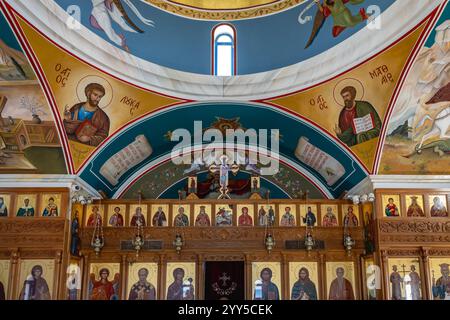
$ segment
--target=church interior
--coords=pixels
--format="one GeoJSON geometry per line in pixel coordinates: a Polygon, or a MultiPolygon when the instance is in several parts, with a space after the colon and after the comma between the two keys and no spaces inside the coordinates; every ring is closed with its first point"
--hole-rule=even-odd
{"type": "Polygon", "coordinates": [[[0,0],[0,300],[450,300],[450,5],[447,0],[396,1],[392,0],[88,0],[0,0]]]}

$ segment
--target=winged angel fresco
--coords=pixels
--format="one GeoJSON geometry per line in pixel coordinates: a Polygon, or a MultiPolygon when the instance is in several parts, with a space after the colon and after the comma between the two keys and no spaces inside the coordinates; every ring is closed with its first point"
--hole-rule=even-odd
{"type": "Polygon", "coordinates": [[[89,296],[89,300],[119,300],[120,274],[116,273],[112,281],[109,280],[110,271],[106,268],[102,268],[99,272],[99,280],[96,280],[96,277],[94,273],[90,273],[89,286],[89,291],[88,289],[89,296]]]}
{"type": "Polygon", "coordinates": [[[144,33],[144,31],[137,26],[131,19],[126,12],[122,2],[123,1],[144,24],[154,27],[154,22],[143,17],[138,10],[130,0],[91,0],[93,7],[90,18],[91,26],[105,32],[109,39],[121,47],[129,53],[129,49],[126,44],[126,40],[124,34],[117,34],[113,28],[112,20],[119,25],[122,30],[135,33],[144,33]]]}
{"type": "Polygon", "coordinates": [[[317,4],[318,9],[315,16],[311,35],[306,45],[305,49],[309,47],[314,41],[322,27],[327,17],[332,16],[334,24],[332,31],[332,35],[335,37],[339,36],[346,28],[353,27],[366,20],[369,18],[364,8],[360,8],[359,14],[353,15],[349,8],[347,6],[348,3],[355,5],[363,3],[366,0],[321,0],[313,0],[300,14],[298,19],[299,23],[304,24],[312,19],[310,16],[304,17],[305,13],[314,7],[314,3],[317,4]]]}

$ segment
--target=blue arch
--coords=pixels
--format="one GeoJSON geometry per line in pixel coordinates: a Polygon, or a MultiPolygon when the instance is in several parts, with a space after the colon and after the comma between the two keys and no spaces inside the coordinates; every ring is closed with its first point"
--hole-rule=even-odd
{"type": "Polygon", "coordinates": [[[81,178],[98,190],[102,190],[109,196],[113,195],[129,177],[142,170],[148,164],[158,158],[169,155],[172,149],[178,143],[169,141],[166,137],[168,132],[180,128],[185,128],[193,134],[193,127],[194,121],[203,121],[203,128],[208,127],[220,117],[229,119],[238,118],[243,128],[266,129],[280,129],[281,138],[280,143],[280,154],[288,160],[299,165],[306,172],[316,177],[328,190],[334,197],[338,197],[345,191],[350,189],[366,177],[366,173],[355,160],[344,148],[315,127],[281,111],[266,106],[234,103],[205,103],[180,106],[148,117],[123,130],[101,149],[90,161],[80,174],[81,178]],[[113,186],[104,179],[99,172],[101,167],[109,158],[129,144],[134,141],[135,137],[143,134],[153,147],[153,154],[147,159],[124,174],[117,185],[113,186]],[[346,173],[334,186],[327,186],[325,181],[316,171],[300,162],[294,155],[298,140],[302,136],[307,137],[311,143],[330,154],[345,167],[346,173]]]}

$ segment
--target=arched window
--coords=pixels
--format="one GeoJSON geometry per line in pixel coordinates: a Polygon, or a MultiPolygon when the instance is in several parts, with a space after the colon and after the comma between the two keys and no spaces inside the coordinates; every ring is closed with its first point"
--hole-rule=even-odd
{"type": "Polygon", "coordinates": [[[213,38],[213,66],[212,71],[214,75],[219,76],[231,76],[235,75],[236,69],[236,38],[235,29],[230,25],[226,24],[222,24],[215,27],[212,32],[213,38]]]}

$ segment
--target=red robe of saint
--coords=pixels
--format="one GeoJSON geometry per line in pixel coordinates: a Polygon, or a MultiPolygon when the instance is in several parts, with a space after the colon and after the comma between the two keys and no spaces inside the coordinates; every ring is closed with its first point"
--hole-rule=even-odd
{"type": "Polygon", "coordinates": [[[253,220],[251,216],[247,214],[241,214],[239,217],[238,221],[238,225],[241,226],[252,226],[253,224],[253,220]]]}

